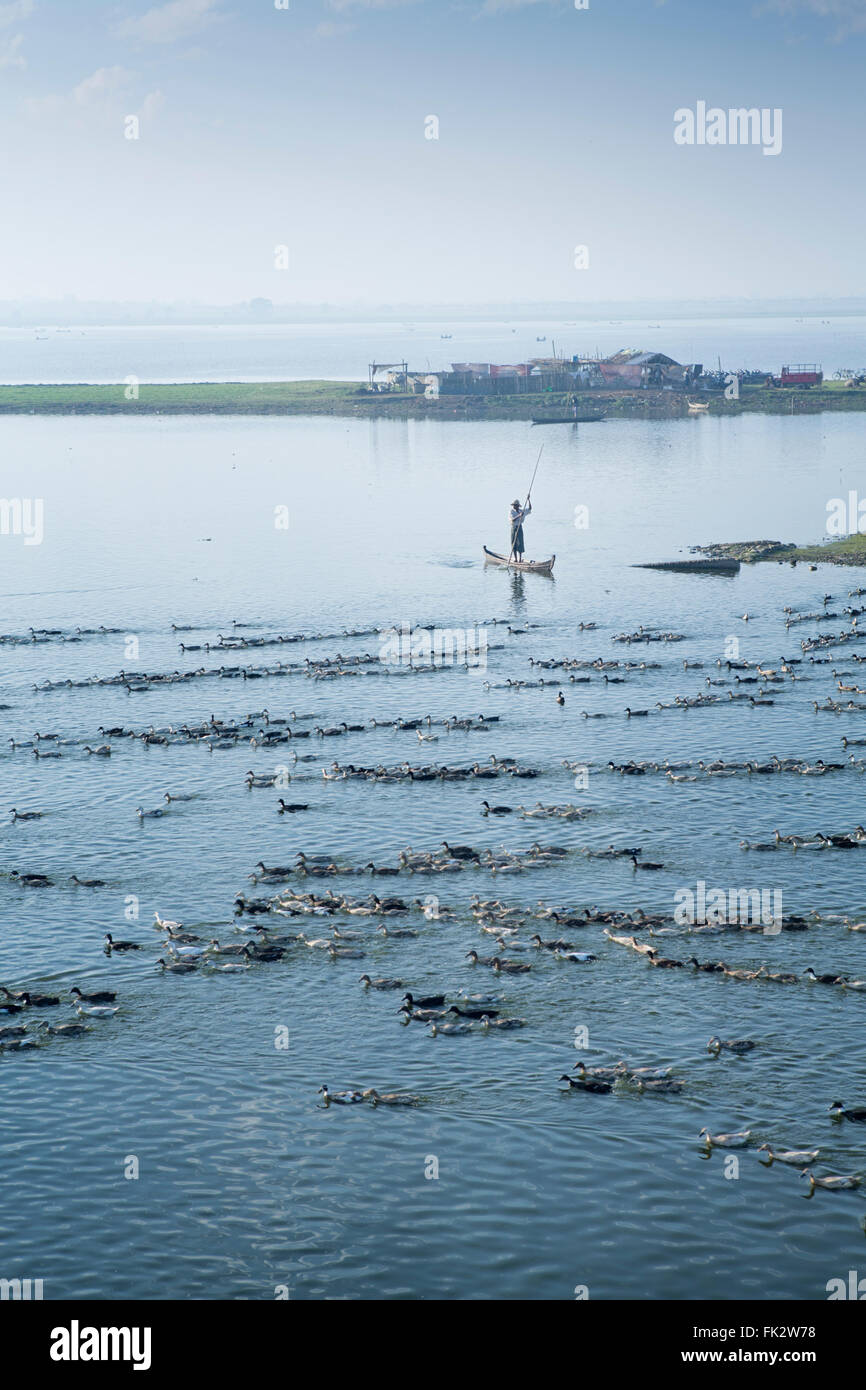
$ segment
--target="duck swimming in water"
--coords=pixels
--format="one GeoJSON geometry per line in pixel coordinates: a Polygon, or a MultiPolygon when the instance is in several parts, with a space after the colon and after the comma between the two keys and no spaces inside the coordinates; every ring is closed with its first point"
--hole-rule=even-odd
{"type": "Polygon", "coordinates": [[[17,997],[25,1006],[39,1008],[56,1006],[60,1004],[60,997],[28,991],[23,991],[17,997]]]}
{"type": "Polygon", "coordinates": [[[197,970],[197,966],[194,962],[179,960],[170,962],[166,962],[164,958],[160,958],[154,963],[165,972],[181,974],[193,972],[197,970]]]}
{"type": "Polygon", "coordinates": [[[324,1104],[326,1107],[332,1104],[346,1105],[360,1103],[364,1098],[363,1093],[356,1090],[343,1091],[334,1093],[330,1092],[326,1084],[319,1088],[318,1093],[322,1095],[324,1104]]]}
{"type": "Polygon", "coordinates": [[[591,1079],[614,1082],[626,1075],[626,1068],[620,1064],[613,1066],[597,1066],[587,1067],[584,1062],[580,1061],[572,1069],[577,1075],[579,1080],[584,1081],[591,1079]]]}
{"type": "Polygon", "coordinates": [[[703,1138],[708,1147],[733,1148],[747,1147],[751,1134],[751,1130],[713,1135],[709,1129],[705,1128],[700,1131],[699,1137],[703,1138]]]}
{"type": "Polygon", "coordinates": [[[834,1101],[829,1108],[832,1118],[836,1120],[840,1120],[845,1119],[857,1123],[866,1123],[866,1109],[862,1108],[856,1109],[848,1109],[839,1101],[834,1101]]]}
{"type": "Polygon", "coordinates": [[[785,1151],[773,1150],[769,1144],[762,1144],[757,1152],[766,1152],[768,1156],[766,1161],[761,1159],[763,1165],[769,1167],[776,1161],[795,1166],[804,1166],[809,1167],[819,1159],[819,1149],[808,1151],[785,1151]]]}
{"type": "Polygon", "coordinates": [[[862,1177],[858,1175],[830,1175],[823,1177],[815,1177],[810,1168],[804,1168],[799,1175],[809,1177],[810,1191],[806,1196],[806,1200],[812,1197],[816,1188],[823,1188],[829,1190],[839,1190],[856,1189],[862,1184],[862,1177]]]}
{"type": "Polygon", "coordinates": [[[107,953],[111,953],[112,951],[125,952],[143,949],[139,943],[127,941],[115,941],[110,933],[106,933],[104,937],[105,948],[107,953]]]}
{"type": "Polygon", "coordinates": [[[757,1046],[753,1040],[745,1039],[723,1040],[714,1035],[708,1042],[707,1050],[717,1054],[724,1049],[740,1054],[753,1050],[757,1046]]]}
{"type": "Polygon", "coordinates": [[[404,1002],[408,1004],[410,1008],[434,1008],[439,1007],[445,1004],[445,994],[415,998],[412,994],[407,992],[403,997],[404,1002]]]}
{"type": "Polygon", "coordinates": [[[407,1093],[391,1093],[381,1094],[373,1088],[368,1088],[361,1093],[362,1098],[375,1106],[381,1105],[394,1106],[414,1106],[420,1104],[420,1097],[407,1093]]]}
{"type": "Polygon", "coordinates": [[[76,986],[71,988],[69,992],[81,1002],[98,1004],[115,1002],[117,996],[114,991],[97,991],[86,993],[76,986]]]}
{"type": "Polygon", "coordinates": [[[488,957],[480,956],[474,948],[467,952],[465,958],[469,960],[474,965],[492,966],[494,957],[488,957]]]}
{"type": "Polygon", "coordinates": [[[444,847],[451,858],[459,860],[480,862],[480,857],[477,851],[472,847],[463,845],[451,846],[444,839],[441,843],[444,847]]]}
{"type": "Polygon", "coordinates": [[[610,1094],[613,1089],[612,1083],[591,1078],[586,1080],[572,1077],[567,1074],[562,1074],[559,1079],[568,1083],[569,1090],[573,1090],[596,1094],[610,1094]]]}
{"type": "Polygon", "coordinates": [[[518,962],[495,956],[490,963],[493,970],[497,973],[503,972],[514,973],[528,973],[532,968],[531,964],[518,962]]]}

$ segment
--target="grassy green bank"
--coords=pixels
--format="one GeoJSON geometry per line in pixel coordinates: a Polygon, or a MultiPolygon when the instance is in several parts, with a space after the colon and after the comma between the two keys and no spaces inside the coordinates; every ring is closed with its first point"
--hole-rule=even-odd
{"type": "Polygon", "coordinates": [[[756,541],[718,544],[695,548],[707,556],[736,558],[745,563],[775,562],[795,564],[799,562],[822,563],[851,566],[866,566],[866,534],[856,533],[824,544],[798,545],[773,541],[756,541]]]}
{"type": "MultiPolygon", "coordinates": [[[[563,394],[523,394],[511,396],[446,395],[430,400],[418,395],[372,394],[360,382],[298,381],[271,383],[215,383],[140,385],[137,398],[129,398],[130,388],[122,384],[110,385],[63,384],[0,386],[0,414],[146,414],[329,415],[353,417],[490,420],[528,419],[561,414],[566,407],[563,394]]],[[[709,415],[729,415],[750,412],[782,414],[810,414],[830,410],[866,411],[866,388],[849,388],[833,383],[807,391],[745,387],[736,401],[716,395],[710,398],[709,415]]],[[[668,391],[594,391],[578,395],[578,413],[603,412],[614,418],[676,418],[689,416],[687,396],[668,391]]]]}

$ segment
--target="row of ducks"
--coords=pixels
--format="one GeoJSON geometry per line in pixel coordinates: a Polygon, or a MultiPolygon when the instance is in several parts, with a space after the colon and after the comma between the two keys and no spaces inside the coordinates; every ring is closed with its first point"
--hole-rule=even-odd
{"type": "Polygon", "coordinates": [[[373,766],[361,766],[353,764],[341,764],[335,759],[327,769],[322,769],[322,776],[325,781],[363,780],[381,782],[407,781],[414,782],[457,781],[476,779],[489,780],[504,776],[525,780],[534,779],[541,775],[541,769],[519,765],[516,760],[491,754],[488,759],[490,766],[476,762],[465,765],[414,765],[406,761],[394,766],[379,765],[373,766]]]}
{"type": "MultiPolygon", "coordinates": [[[[218,633],[218,644],[223,645],[239,645],[248,646],[319,641],[378,636],[391,629],[378,626],[359,628],[345,628],[337,632],[302,632],[277,635],[259,638],[253,637],[245,638],[237,635],[239,629],[249,629],[256,625],[232,621],[233,636],[227,638],[218,633]]],[[[31,626],[26,634],[0,634],[0,644],[18,645],[56,640],[63,642],[74,642],[86,637],[124,634],[128,629],[101,625],[94,628],[84,628],[77,626],[73,629],[35,628],[31,626]]],[[[173,624],[169,627],[172,633],[185,633],[210,630],[190,624],[173,624]]],[[[483,621],[485,625],[509,624],[508,618],[490,618],[483,621]]],[[[434,626],[429,624],[420,624],[421,629],[434,626]]]]}
{"type": "MultiPolygon", "coordinates": [[[[56,886],[56,880],[41,872],[13,870],[7,871],[4,875],[12,884],[26,888],[48,888],[56,886]]],[[[108,886],[105,880],[97,878],[82,878],[74,874],[68,877],[67,881],[77,887],[82,887],[90,889],[99,888],[108,886]]]]}
{"type": "MultiPolygon", "coordinates": [[[[139,740],[146,745],[163,745],[187,743],[228,746],[244,741],[255,747],[266,747],[314,736],[321,738],[338,736],[384,728],[416,732],[419,741],[438,741],[438,736],[423,733],[422,728],[440,727],[447,733],[467,731],[490,732],[500,716],[452,716],[436,720],[430,716],[407,719],[401,717],[387,721],[372,719],[365,724],[345,721],[330,726],[316,725],[308,729],[299,729],[291,726],[296,719],[313,719],[312,715],[298,715],[292,710],[286,718],[271,717],[265,710],[264,717],[253,715],[233,720],[219,720],[215,715],[197,725],[183,724],[157,729],[153,726],[140,730],[118,726],[107,729],[100,725],[99,733],[111,737],[139,740]]],[[[59,747],[80,747],[86,755],[111,757],[112,745],[105,743],[94,747],[77,740],[61,739],[59,734],[35,732],[32,740],[8,739],[12,751],[30,749],[35,757],[60,757],[59,747]],[[46,750],[38,745],[43,742],[50,745],[46,750]]]]}
{"type": "MultiPolygon", "coordinates": [[[[820,1158],[820,1149],[779,1149],[766,1142],[756,1147],[760,1162],[767,1168],[777,1163],[800,1168],[800,1176],[809,1179],[809,1192],[803,1195],[810,1199],[818,1189],[833,1191],[854,1190],[862,1184],[862,1174],[833,1174],[815,1175],[811,1168],[820,1158]],[[766,1154],[766,1158],[761,1158],[760,1154],[766,1154]]],[[[743,1149],[751,1146],[753,1138],[752,1130],[713,1134],[708,1128],[703,1128],[698,1136],[708,1158],[714,1148],[727,1149],[743,1149]]],[[[848,1109],[839,1101],[834,1101],[829,1108],[832,1118],[839,1120],[846,1119],[861,1123],[866,1122],[866,1109],[848,1109]]]]}
{"type": "Polygon", "coordinates": [[[492,815],[517,814],[523,818],[556,819],[576,821],[585,819],[593,813],[591,808],[584,808],[569,804],[544,805],[541,801],[537,801],[533,807],[502,805],[492,805],[484,799],[481,803],[481,813],[486,816],[492,815]]]}
{"type": "Polygon", "coordinates": [[[673,632],[662,631],[658,629],[646,627],[641,624],[635,632],[628,634],[614,634],[611,639],[613,642],[629,644],[638,643],[672,643],[686,640],[685,635],[673,632]]]}
{"type": "MultiPolygon", "coordinates": [[[[131,694],[148,692],[155,688],[208,679],[238,679],[243,681],[298,676],[319,680],[334,679],[339,677],[417,675],[451,671],[455,669],[476,670],[478,665],[469,660],[448,663],[407,658],[404,664],[385,663],[378,654],[364,654],[364,656],[314,660],[308,659],[299,664],[283,663],[259,667],[222,665],[214,668],[200,667],[184,671],[160,672],[151,673],[122,670],[112,676],[93,676],[75,680],[69,678],[42,681],[31,686],[34,693],[47,693],[59,690],[88,689],[96,687],[119,687],[131,694]]],[[[487,644],[488,652],[498,647],[487,644]]]]}
{"type": "Polygon", "coordinates": [[[636,661],[624,661],[599,657],[591,659],[573,657],[536,659],[531,657],[527,659],[530,666],[543,669],[578,670],[601,672],[622,670],[633,671],[658,670],[662,669],[662,664],[658,662],[636,661]]]}
{"type": "Polygon", "coordinates": [[[789,971],[769,971],[765,965],[752,969],[732,967],[722,960],[700,962],[695,956],[684,960],[661,956],[656,947],[631,935],[617,934],[606,927],[605,935],[615,944],[624,946],[645,957],[652,967],[667,969],[685,969],[690,965],[695,973],[708,974],[717,974],[742,981],[753,981],[758,980],[786,984],[797,984],[806,981],[861,992],[866,991],[866,980],[855,979],[837,972],[816,973],[813,967],[806,967],[801,976],[789,971]]]}
{"type": "MultiPolygon", "coordinates": [[[[628,760],[620,764],[611,759],[605,765],[608,771],[625,776],[634,776],[660,773],[681,781],[681,774],[696,771],[704,776],[767,775],[790,773],[805,775],[822,775],[846,770],[853,766],[862,771],[863,762],[856,762],[853,753],[846,762],[827,762],[819,757],[813,762],[800,758],[780,758],[774,753],[768,761],[761,762],[756,759],[742,761],[719,758],[709,761],[701,759],[673,763],[667,759],[660,762],[652,760],[628,760]]],[[[564,765],[574,770],[581,765],[564,761],[564,765]]]]}
{"type": "Polygon", "coordinates": [[[380,1105],[393,1106],[416,1106],[421,1104],[421,1097],[403,1092],[397,1092],[381,1094],[373,1088],[361,1090],[348,1090],[331,1092],[326,1084],[318,1088],[325,1108],[332,1104],[349,1105],[367,1102],[375,1107],[380,1105]]]}
{"type": "MultiPolygon", "coordinates": [[[[458,873],[470,867],[484,869],[494,873],[519,873],[531,868],[552,867],[571,852],[565,847],[534,842],[526,849],[494,851],[488,848],[477,850],[470,846],[453,846],[443,841],[444,851],[415,852],[399,851],[396,865],[378,865],[369,860],[365,865],[351,866],[325,855],[308,857],[299,851],[294,866],[286,866],[286,876],[317,877],[333,877],[369,874],[378,877],[396,877],[403,873],[418,874],[458,873]]],[[[635,868],[647,868],[648,864],[635,861],[635,868]]],[[[278,876],[270,873],[271,880],[278,876]]]]}
{"type": "MultiPolygon", "coordinates": [[[[297,643],[388,635],[394,631],[393,626],[376,626],[361,628],[344,629],[340,632],[318,633],[303,632],[246,637],[238,634],[238,628],[251,628],[252,624],[233,624],[233,633],[229,637],[218,632],[216,644],[205,644],[206,650],[212,646],[233,649],[239,649],[297,643]]],[[[476,620],[475,627],[504,625],[509,635],[525,635],[532,628],[537,628],[540,624],[527,624],[519,628],[513,626],[508,618],[494,618],[476,620]]],[[[435,633],[439,628],[439,624],[424,622],[408,625],[413,633],[435,633]]],[[[189,626],[173,625],[171,631],[176,632],[190,632],[204,630],[189,626]]],[[[338,654],[337,660],[349,659],[338,654]]]]}
{"type": "Polygon", "coordinates": [[[0,645],[16,646],[23,645],[41,645],[53,643],[80,643],[85,637],[115,635],[122,633],[126,630],[102,626],[98,628],[88,629],[77,627],[73,630],[54,629],[29,627],[27,634],[0,634],[0,645]]]}
{"type": "Polygon", "coordinates": [[[777,828],[773,832],[774,840],[767,842],[752,842],[745,840],[740,841],[740,848],[747,851],[771,852],[786,847],[793,849],[853,849],[866,847],[866,829],[858,824],[852,831],[827,833],[820,831],[805,835],[792,833],[782,834],[777,828]]]}

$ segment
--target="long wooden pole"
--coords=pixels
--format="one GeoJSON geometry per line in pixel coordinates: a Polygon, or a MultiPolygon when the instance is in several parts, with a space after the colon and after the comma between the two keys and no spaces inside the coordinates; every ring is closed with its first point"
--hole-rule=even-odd
{"type": "MultiPolygon", "coordinates": [[[[524,508],[530,500],[531,492],[538,470],[543,450],[543,443],[540,448],[538,457],[527,494],[524,508]]],[[[512,560],[515,554],[514,546],[512,545],[511,551],[509,555],[509,561],[512,560]]]]}

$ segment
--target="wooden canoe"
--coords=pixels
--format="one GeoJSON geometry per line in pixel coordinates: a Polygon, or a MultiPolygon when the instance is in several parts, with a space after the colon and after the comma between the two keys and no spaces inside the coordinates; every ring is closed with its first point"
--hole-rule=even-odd
{"type": "Polygon", "coordinates": [[[569,423],[569,424],[599,422],[606,418],[604,414],[588,414],[584,415],[533,417],[530,423],[534,426],[569,423]]]}
{"type": "Polygon", "coordinates": [[[511,568],[515,570],[543,574],[548,576],[552,574],[555,561],[555,555],[545,561],[517,561],[493,552],[484,546],[485,563],[511,568]]]}

